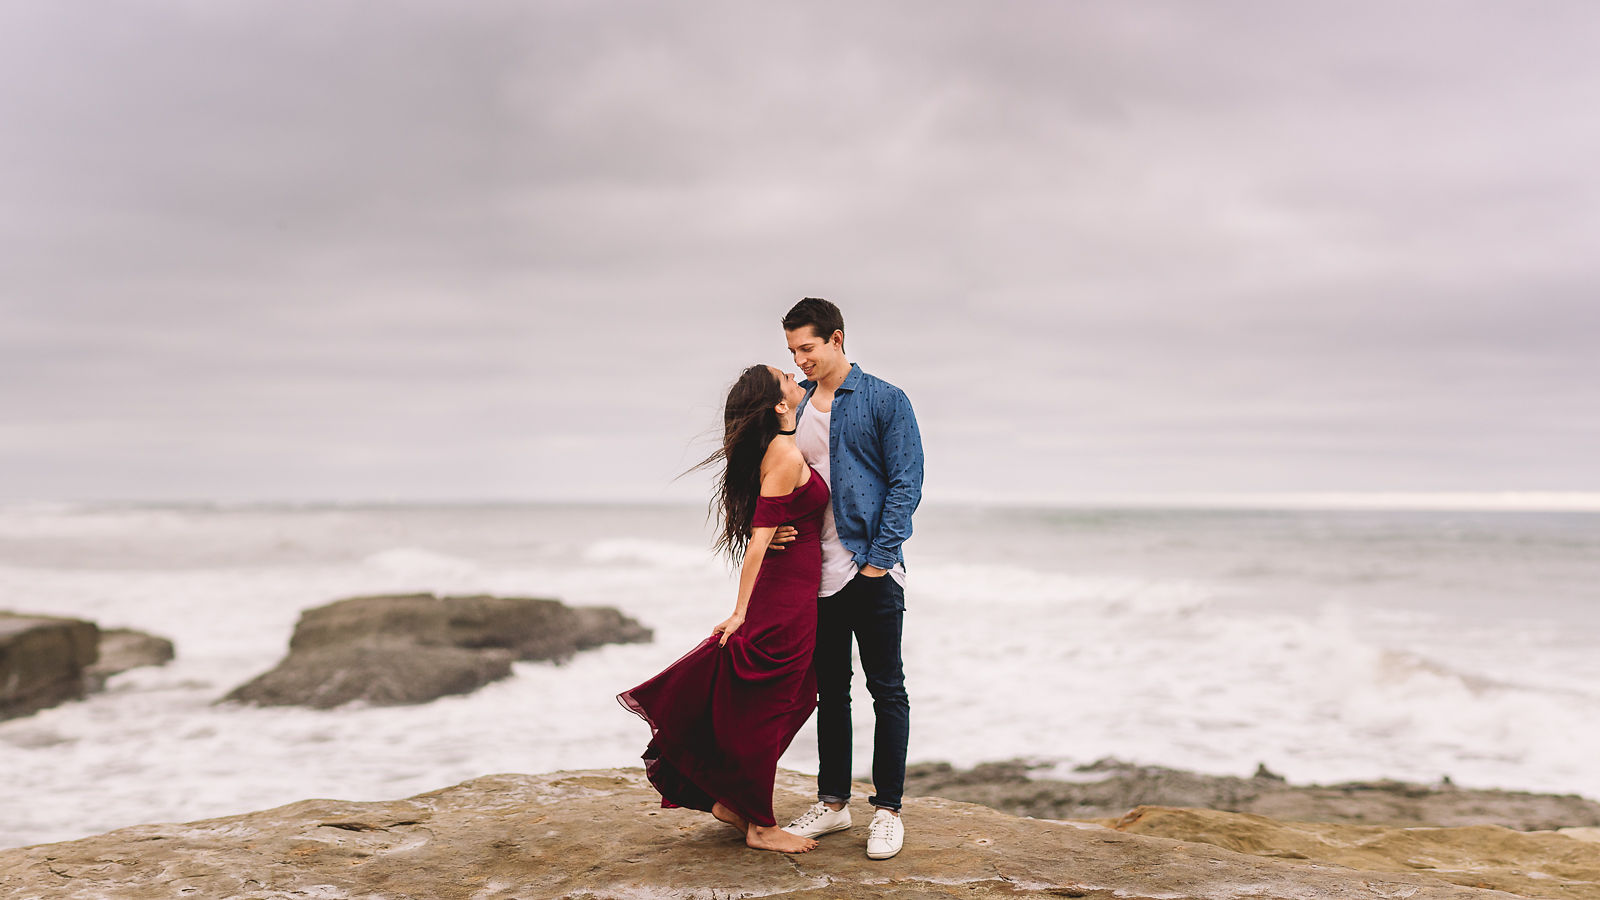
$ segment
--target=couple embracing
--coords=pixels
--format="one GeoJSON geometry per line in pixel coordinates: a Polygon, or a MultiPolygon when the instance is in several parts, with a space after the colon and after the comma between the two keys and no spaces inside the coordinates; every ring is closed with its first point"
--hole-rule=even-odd
{"type": "Polygon", "coordinates": [[[910,720],[901,655],[905,568],[901,550],[921,495],[923,464],[920,436],[911,405],[903,392],[846,359],[843,314],[827,300],[807,298],[795,305],[782,321],[790,353],[806,377],[802,382],[770,366],[754,365],[742,373],[726,397],[723,446],[700,465],[723,468],[712,502],[722,522],[716,548],[741,565],[735,610],[707,639],[651,680],[619,695],[619,700],[649,724],[653,735],[644,755],[647,774],[668,807],[703,809],[742,832],[750,847],[792,853],[814,849],[817,837],[850,828],[852,638],[856,643],[875,710],[872,813],[866,855],[883,860],[900,852],[905,832],[900,818],[910,720]],[[779,829],[771,805],[777,760],[815,709],[818,716],[818,803],[779,829]]]}

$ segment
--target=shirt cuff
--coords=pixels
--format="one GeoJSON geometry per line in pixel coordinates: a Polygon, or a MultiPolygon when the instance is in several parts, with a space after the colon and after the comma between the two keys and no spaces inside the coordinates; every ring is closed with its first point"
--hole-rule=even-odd
{"type": "Polygon", "coordinates": [[[900,562],[895,556],[878,548],[871,548],[866,556],[866,564],[887,570],[892,569],[900,562]]]}

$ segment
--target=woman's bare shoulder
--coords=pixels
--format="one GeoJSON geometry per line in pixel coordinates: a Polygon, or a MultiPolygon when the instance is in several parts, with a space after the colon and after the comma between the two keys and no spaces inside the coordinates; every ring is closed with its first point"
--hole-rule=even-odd
{"type": "Polygon", "coordinates": [[[805,464],[803,456],[797,447],[788,443],[781,445],[775,443],[770,445],[762,462],[761,471],[762,478],[761,491],[763,495],[780,496],[790,493],[800,485],[805,468],[805,464]]]}
{"type": "Polygon", "coordinates": [[[783,465],[804,464],[803,455],[797,446],[791,442],[779,443],[775,441],[769,446],[763,459],[763,468],[773,465],[783,465]]]}

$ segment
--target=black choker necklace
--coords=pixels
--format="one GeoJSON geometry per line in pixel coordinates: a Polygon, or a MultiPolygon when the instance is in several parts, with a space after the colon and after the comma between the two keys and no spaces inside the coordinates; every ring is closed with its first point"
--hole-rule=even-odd
{"type": "Polygon", "coordinates": [[[782,435],[792,435],[796,434],[797,429],[783,430],[779,429],[777,434],[782,435]]]}

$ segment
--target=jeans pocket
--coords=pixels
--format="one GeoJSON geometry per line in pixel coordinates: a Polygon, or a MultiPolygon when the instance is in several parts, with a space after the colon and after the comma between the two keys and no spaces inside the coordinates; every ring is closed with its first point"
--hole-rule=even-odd
{"type": "Polygon", "coordinates": [[[905,608],[905,602],[904,589],[892,575],[886,574],[870,581],[876,582],[873,587],[875,597],[880,605],[885,608],[903,612],[905,608]]]}

